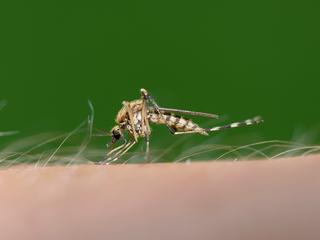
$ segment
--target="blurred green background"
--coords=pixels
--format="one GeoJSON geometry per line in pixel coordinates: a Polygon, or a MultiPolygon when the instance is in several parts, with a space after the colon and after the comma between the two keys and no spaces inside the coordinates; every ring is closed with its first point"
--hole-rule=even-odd
{"type": "MultiPolygon", "coordinates": [[[[139,98],[139,90],[142,86],[151,92],[161,106],[187,109],[222,114],[226,122],[241,120],[258,115],[264,116],[265,124],[254,127],[230,130],[220,134],[222,142],[237,141],[244,135],[247,142],[274,139],[307,141],[319,144],[320,113],[317,106],[320,83],[320,60],[319,3],[315,1],[105,1],[96,2],[78,1],[73,2],[43,1],[39,2],[21,1],[1,1],[0,6],[1,37],[0,42],[0,99],[6,99],[9,104],[0,114],[0,131],[19,130],[21,134],[1,139],[2,142],[43,132],[71,131],[88,115],[87,99],[91,100],[95,108],[95,127],[108,131],[114,124],[114,119],[122,101],[139,98]]],[[[178,136],[172,136],[165,128],[157,127],[152,137],[156,145],[165,140],[168,147],[178,136]]],[[[208,120],[199,119],[203,124],[208,120]]],[[[204,139],[202,135],[195,139],[204,139]]]]}

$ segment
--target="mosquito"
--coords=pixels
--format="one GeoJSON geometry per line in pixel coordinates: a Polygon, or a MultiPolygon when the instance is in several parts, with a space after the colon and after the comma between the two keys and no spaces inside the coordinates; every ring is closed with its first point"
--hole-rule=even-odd
{"type": "Polygon", "coordinates": [[[108,152],[104,163],[110,163],[116,161],[126,153],[137,143],[139,138],[145,138],[146,142],[146,158],[148,159],[150,148],[150,139],[151,131],[150,124],[156,124],[165,125],[173,135],[192,134],[210,135],[208,133],[219,131],[230,128],[234,128],[261,123],[263,121],[261,117],[256,117],[240,122],[236,122],[226,125],[209,128],[203,128],[189,119],[174,114],[178,114],[196,116],[218,119],[220,117],[215,114],[177,109],[160,107],[148,91],[142,88],[140,91],[140,99],[122,102],[123,106],[118,113],[115,120],[116,124],[111,130],[109,134],[113,137],[110,144],[108,144],[110,151],[108,152]],[[118,141],[122,141],[121,145],[117,147],[114,147],[118,141]],[[127,131],[128,139],[124,136],[127,131]]]}

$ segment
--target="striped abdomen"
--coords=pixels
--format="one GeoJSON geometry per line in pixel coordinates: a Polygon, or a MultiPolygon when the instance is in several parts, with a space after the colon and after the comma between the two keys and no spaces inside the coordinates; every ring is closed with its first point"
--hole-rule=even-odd
{"type": "Polygon", "coordinates": [[[162,116],[160,114],[156,113],[148,113],[148,118],[150,122],[157,124],[161,124],[170,126],[174,131],[179,132],[185,132],[194,131],[204,135],[208,135],[205,129],[202,128],[198,125],[190,120],[184,118],[180,116],[176,116],[172,114],[163,113],[162,116]]]}

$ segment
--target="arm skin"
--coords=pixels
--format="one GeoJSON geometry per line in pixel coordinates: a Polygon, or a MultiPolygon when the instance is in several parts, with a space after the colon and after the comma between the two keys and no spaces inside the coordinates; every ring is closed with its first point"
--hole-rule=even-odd
{"type": "Polygon", "coordinates": [[[0,187],[1,191],[0,204],[0,239],[22,239],[27,240],[42,239],[113,239],[138,239],[235,239],[254,240],[275,239],[320,239],[320,156],[269,160],[230,162],[209,162],[185,164],[172,164],[120,165],[103,166],[81,165],[82,166],[34,168],[30,166],[23,166],[0,170],[0,187]]]}

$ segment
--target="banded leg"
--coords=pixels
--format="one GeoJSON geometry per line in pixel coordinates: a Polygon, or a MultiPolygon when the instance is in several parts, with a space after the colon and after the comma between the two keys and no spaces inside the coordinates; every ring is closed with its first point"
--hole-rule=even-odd
{"type": "Polygon", "coordinates": [[[208,132],[212,132],[219,131],[230,128],[235,128],[245,126],[257,124],[264,122],[262,118],[258,116],[251,119],[248,119],[244,121],[240,122],[236,122],[226,125],[214,127],[209,129],[205,129],[207,133],[208,132]]]}

